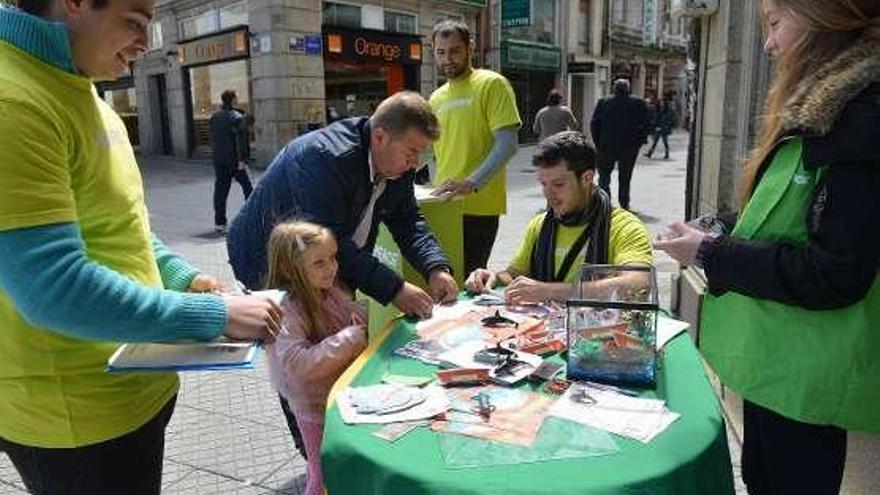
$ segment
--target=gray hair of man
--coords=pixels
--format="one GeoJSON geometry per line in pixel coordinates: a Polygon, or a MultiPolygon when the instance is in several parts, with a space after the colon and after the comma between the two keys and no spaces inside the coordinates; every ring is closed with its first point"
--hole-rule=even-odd
{"type": "Polygon", "coordinates": [[[631,87],[629,81],[625,79],[616,79],[613,84],[613,90],[615,95],[629,95],[631,91],[631,87]]]}

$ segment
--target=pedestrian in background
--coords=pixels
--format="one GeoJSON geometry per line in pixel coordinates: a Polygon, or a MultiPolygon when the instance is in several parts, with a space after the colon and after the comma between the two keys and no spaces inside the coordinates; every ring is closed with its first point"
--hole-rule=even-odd
{"type": "Polygon", "coordinates": [[[598,102],[591,119],[590,128],[598,154],[599,185],[611,197],[610,186],[611,174],[617,164],[618,170],[618,203],[624,209],[630,209],[630,182],[640,147],[646,143],[649,127],[648,106],[643,99],[630,95],[630,82],[624,79],[617,79],[613,85],[613,95],[602,99],[598,102]]]}
{"type": "Polygon", "coordinates": [[[546,106],[542,107],[536,114],[534,119],[533,128],[534,133],[539,136],[539,143],[548,137],[559,132],[574,130],[577,128],[578,123],[571,111],[567,106],[561,105],[562,97],[558,90],[552,88],[547,97],[546,106]]]}
{"type": "Polygon", "coordinates": [[[766,38],[764,49],[777,59],[776,73],[767,97],[759,142],[743,168],[742,209],[730,234],[713,235],[680,223],[672,225],[673,233],[654,244],[682,263],[703,267],[710,292],[703,301],[699,348],[724,384],[743,397],[742,475],[750,494],[839,494],[847,451],[847,429],[880,433],[880,279],[877,272],[880,265],[880,149],[877,144],[880,115],[880,3],[875,0],[763,0],[761,10],[766,38]]]}
{"type": "Polygon", "coordinates": [[[225,234],[227,229],[226,209],[228,196],[233,178],[241,185],[245,201],[249,197],[253,189],[251,181],[247,171],[247,163],[249,156],[249,149],[247,126],[243,113],[233,108],[237,101],[236,91],[226,90],[221,93],[221,108],[210,117],[210,130],[213,149],[213,162],[215,173],[215,179],[213,199],[215,229],[218,233],[225,234]]]}
{"type": "Polygon", "coordinates": [[[179,383],[175,373],[106,373],[107,362],[121,342],[213,340],[223,334],[236,339],[266,339],[280,327],[280,308],[270,301],[251,297],[224,297],[204,292],[219,289],[219,284],[168,250],[152,233],[139,170],[124,124],[114,110],[97,95],[92,81],[116,79],[147,47],[147,27],[154,10],[153,1],[89,0],[18,0],[19,8],[0,6],[0,183],[4,188],[0,201],[0,450],[8,455],[31,494],[159,494],[161,487],[165,429],[174,409],[179,383]]]}
{"type": "Polygon", "coordinates": [[[644,156],[651,158],[658,143],[662,138],[665,152],[664,159],[669,159],[669,152],[668,137],[671,132],[673,121],[672,111],[670,107],[668,99],[664,98],[656,102],[652,114],[652,123],[651,128],[653,136],[653,142],[649,150],[644,156]]]}
{"type": "Polygon", "coordinates": [[[463,196],[463,225],[464,261],[466,273],[487,264],[497,234],[499,216],[506,212],[506,163],[515,155],[518,148],[517,132],[521,123],[512,87],[504,76],[489,70],[472,68],[471,61],[474,47],[469,29],[462,21],[445,20],[435,25],[432,36],[435,60],[447,82],[431,94],[430,103],[440,122],[441,133],[433,148],[437,166],[434,180],[441,184],[433,193],[439,196],[463,196]]]}

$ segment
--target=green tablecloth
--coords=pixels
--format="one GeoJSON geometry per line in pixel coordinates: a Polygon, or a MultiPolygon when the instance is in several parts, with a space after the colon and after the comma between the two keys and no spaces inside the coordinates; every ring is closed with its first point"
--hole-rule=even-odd
{"type": "MultiPolygon", "coordinates": [[[[620,452],[600,457],[565,459],[513,465],[457,469],[446,468],[442,459],[437,434],[420,427],[392,444],[370,435],[381,425],[344,425],[334,402],[328,409],[323,442],[322,458],[325,483],[330,495],[381,494],[537,494],[702,494],[721,495],[734,493],[724,420],[718,404],[689,335],[685,332],[667,344],[658,376],[657,396],[665,398],[670,409],[681,414],[681,418],[648,444],[615,436],[620,452]]],[[[411,360],[393,356],[390,352],[415,336],[411,324],[399,321],[384,331],[337,383],[335,392],[349,385],[377,384],[386,373],[432,375],[436,368],[411,360]]]]}

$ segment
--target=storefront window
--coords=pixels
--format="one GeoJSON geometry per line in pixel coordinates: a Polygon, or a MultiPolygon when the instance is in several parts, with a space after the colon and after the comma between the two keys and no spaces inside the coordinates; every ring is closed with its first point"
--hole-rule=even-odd
{"type": "Polygon", "coordinates": [[[385,10],[384,13],[384,23],[386,31],[417,34],[417,20],[416,15],[400,12],[385,10]]]}
{"type": "Polygon", "coordinates": [[[323,25],[344,27],[361,28],[361,9],[359,6],[329,2],[323,2],[322,20],[323,25]]]}
{"type": "Polygon", "coordinates": [[[221,107],[220,94],[226,90],[232,90],[236,92],[237,98],[236,108],[244,113],[248,122],[252,122],[252,111],[248,81],[247,60],[239,60],[230,62],[218,63],[189,69],[193,122],[194,142],[195,146],[210,146],[210,132],[209,123],[211,115],[221,107]]]}
{"type": "Polygon", "coordinates": [[[122,120],[125,125],[129,138],[133,145],[138,145],[138,119],[136,93],[135,88],[133,87],[117,89],[103,91],[102,98],[115,110],[122,120]]]}

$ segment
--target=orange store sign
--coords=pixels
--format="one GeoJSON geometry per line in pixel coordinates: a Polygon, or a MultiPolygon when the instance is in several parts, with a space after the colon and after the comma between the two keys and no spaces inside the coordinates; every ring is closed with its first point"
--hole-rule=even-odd
{"type": "Polygon", "coordinates": [[[334,58],[341,58],[355,62],[378,61],[389,63],[417,64],[421,62],[422,50],[421,42],[418,36],[367,30],[351,30],[334,28],[329,32],[325,31],[325,55],[334,58]]]}
{"type": "Polygon", "coordinates": [[[178,45],[178,57],[182,66],[189,66],[193,65],[247,57],[249,53],[248,33],[247,28],[240,28],[233,30],[184,42],[178,45]]]}
{"type": "Polygon", "coordinates": [[[355,53],[360,56],[368,55],[372,57],[380,57],[387,61],[395,61],[401,57],[401,47],[395,44],[388,44],[370,41],[362,37],[357,37],[354,44],[355,48],[355,53]]]}

